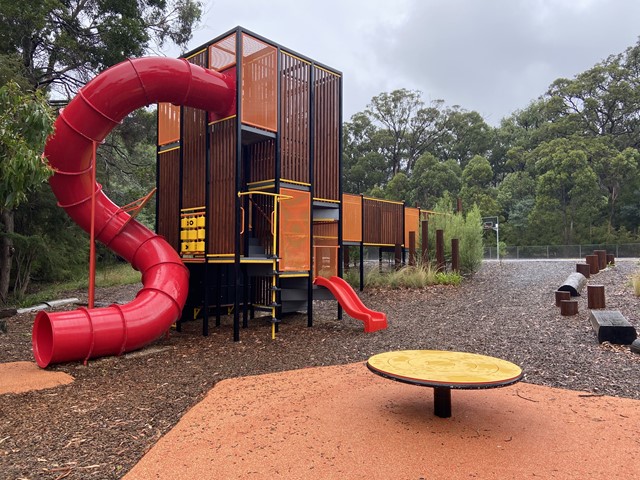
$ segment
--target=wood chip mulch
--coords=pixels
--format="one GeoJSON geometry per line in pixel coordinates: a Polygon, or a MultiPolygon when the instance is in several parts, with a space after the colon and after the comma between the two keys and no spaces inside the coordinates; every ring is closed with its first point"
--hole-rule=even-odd
{"type": "MultiPolygon", "coordinates": [[[[344,364],[364,361],[373,354],[396,349],[434,349],[467,351],[503,358],[523,366],[529,383],[640,400],[640,357],[625,346],[599,344],[588,320],[586,290],[579,299],[579,315],[563,318],[554,302],[554,292],[575,268],[575,261],[516,261],[512,262],[485,262],[481,270],[458,287],[431,287],[420,290],[369,290],[360,295],[368,307],[386,312],[390,323],[388,330],[365,335],[361,323],[346,316],[342,322],[336,319],[336,302],[314,302],[314,326],[308,329],[305,315],[285,317],[276,340],[271,339],[269,321],[255,318],[241,333],[241,342],[233,343],[231,317],[223,317],[222,325],[216,328],[212,319],[208,338],[200,336],[201,322],[185,323],[182,334],[174,332],[141,351],[120,356],[50,367],[47,371],[63,373],[75,378],[74,382],[53,388],[0,395],[0,477],[11,479],[119,479],[220,380],[307,367],[344,364]]],[[[634,296],[629,278],[640,269],[639,261],[619,259],[616,265],[590,278],[588,283],[605,285],[607,309],[620,310],[633,326],[640,328],[640,298],[634,296]]],[[[31,361],[31,329],[34,313],[7,317],[7,333],[0,333],[0,363],[31,361]]],[[[135,296],[137,285],[98,290],[97,299],[102,302],[126,302],[135,296]]],[[[69,296],[86,297],[86,292],[69,292],[69,296]]]]}

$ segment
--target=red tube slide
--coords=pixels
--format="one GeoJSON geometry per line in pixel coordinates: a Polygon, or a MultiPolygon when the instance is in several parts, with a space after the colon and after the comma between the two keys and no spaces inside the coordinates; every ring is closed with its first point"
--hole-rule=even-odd
{"type": "Polygon", "coordinates": [[[175,251],[165,240],[131,218],[127,213],[111,202],[91,177],[93,142],[102,142],[111,130],[127,115],[138,108],[158,102],[167,102],[204,109],[225,116],[235,111],[235,80],[180,59],[150,57],[125,61],[108,69],[88,83],[62,112],[55,123],[55,132],[46,144],[45,154],[55,173],[50,180],[50,185],[62,208],[86,231],[90,231],[92,191],[96,191],[95,228],[96,238],[142,273],[143,288],[131,303],[95,309],[82,309],[54,313],[42,311],[36,316],[32,334],[33,351],[37,364],[43,368],[51,364],[119,354],[141,348],[161,336],[180,315],[186,299],[188,288],[188,271],[175,251]]]}
{"type": "Polygon", "coordinates": [[[330,278],[318,277],[314,280],[314,284],[327,288],[350,316],[364,322],[364,331],[368,333],[373,332],[387,328],[387,318],[385,313],[372,310],[365,306],[351,286],[343,279],[337,276],[333,276],[330,278]]]}

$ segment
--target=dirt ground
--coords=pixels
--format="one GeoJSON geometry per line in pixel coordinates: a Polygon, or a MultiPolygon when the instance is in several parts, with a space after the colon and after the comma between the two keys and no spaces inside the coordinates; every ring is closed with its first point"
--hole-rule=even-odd
{"type": "MultiPolygon", "coordinates": [[[[337,321],[335,301],[314,304],[314,327],[307,328],[305,315],[285,317],[276,340],[271,340],[269,322],[258,318],[241,331],[241,342],[233,343],[231,319],[226,316],[219,328],[211,322],[210,335],[202,338],[200,321],[185,324],[182,333],[174,332],[143,350],[118,357],[53,366],[50,371],[66,373],[76,379],[72,383],[49,389],[0,395],[0,471],[5,479],[119,479],[221,380],[319,366],[340,365],[362,362],[375,353],[401,349],[433,349],[466,351],[504,358],[523,367],[527,383],[640,400],[640,356],[631,352],[627,346],[599,345],[589,322],[585,294],[579,298],[579,315],[563,318],[554,304],[554,292],[575,268],[575,262],[553,261],[488,263],[459,287],[432,287],[421,290],[367,291],[361,295],[366,306],[388,313],[389,329],[365,335],[361,323],[348,317],[337,321]]],[[[589,284],[604,284],[608,309],[619,310],[637,329],[640,325],[640,299],[631,292],[630,275],[640,269],[637,260],[618,260],[617,265],[591,277],[589,284]]],[[[0,334],[0,362],[32,361],[30,334],[34,313],[8,318],[8,334],[0,334]]],[[[126,302],[135,296],[136,285],[98,290],[97,299],[102,302],[126,302]]],[[[68,296],[86,296],[85,292],[69,292],[68,296]]]]}

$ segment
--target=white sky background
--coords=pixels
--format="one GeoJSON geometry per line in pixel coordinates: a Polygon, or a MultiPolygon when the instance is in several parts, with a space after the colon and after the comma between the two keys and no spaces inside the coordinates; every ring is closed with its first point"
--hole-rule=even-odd
{"type": "MultiPolygon", "coordinates": [[[[425,101],[443,99],[448,106],[458,105],[465,109],[478,111],[489,124],[498,125],[502,118],[527,105],[542,94],[555,79],[562,77],[571,78],[612,54],[620,53],[637,42],[640,32],[640,1],[634,0],[207,0],[201,24],[194,34],[190,47],[194,48],[239,25],[297,52],[343,72],[344,76],[343,118],[347,122],[354,113],[364,110],[373,96],[399,88],[421,90],[425,101]]],[[[179,51],[164,51],[168,56],[179,56],[179,51]]]]}

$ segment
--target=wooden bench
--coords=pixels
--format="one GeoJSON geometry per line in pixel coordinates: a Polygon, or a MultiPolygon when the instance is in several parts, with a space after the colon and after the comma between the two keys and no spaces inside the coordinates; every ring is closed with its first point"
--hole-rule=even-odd
{"type": "Polygon", "coordinates": [[[635,329],[619,311],[603,310],[591,310],[589,317],[595,332],[600,343],[607,341],[614,344],[630,345],[638,337],[635,329]]]}

